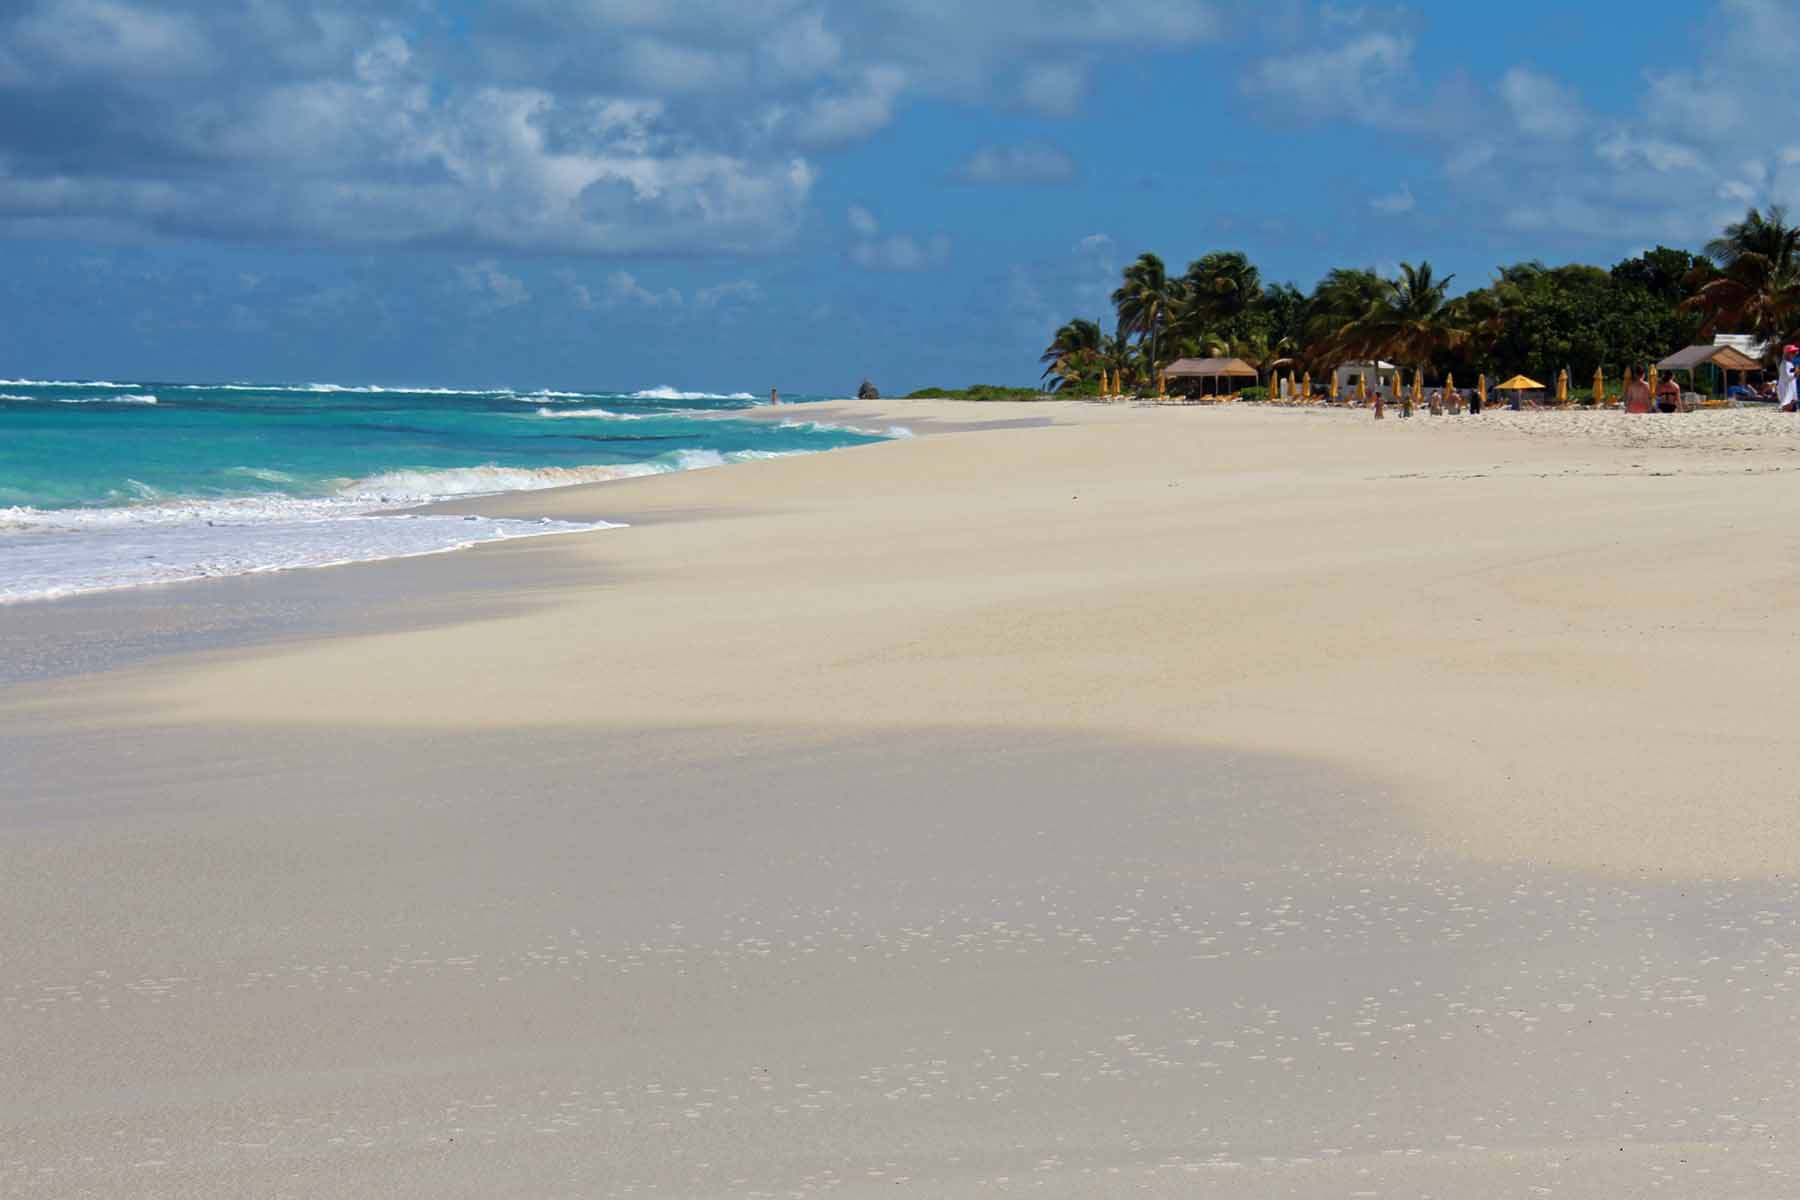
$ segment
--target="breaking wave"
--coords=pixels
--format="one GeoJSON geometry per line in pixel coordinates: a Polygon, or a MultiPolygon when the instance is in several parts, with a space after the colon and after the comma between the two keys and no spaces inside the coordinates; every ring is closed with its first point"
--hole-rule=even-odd
{"type": "MultiPolygon", "coordinates": [[[[158,403],[157,396],[137,393],[88,396],[31,396],[0,392],[0,401],[26,403],[83,404],[134,405],[154,405],[158,403]]],[[[102,386],[98,385],[79,385],[84,386],[102,386]]]]}
{"type": "Polygon", "coordinates": [[[890,425],[882,429],[873,429],[843,424],[806,421],[781,421],[778,427],[797,431],[819,433],[844,433],[893,439],[906,439],[916,436],[911,429],[900,425],[890,425]]]}
{"type": "Polygon", "coordinates": [[[389,471],[344,485],[338,496],[363,503],[387,505],[422,504],[441,499],[541,490],[712,467],[770,456],[766,452],[744,451],[723,454],[714,450],[683,449],[642,462],[628,464],[535,468],[488,466],[425,470],[389,471]]]}
{"type": "Polygon", "coordinates": [[[541,407],[536,410],[536,416],[549,419],[590,418],[607,418],[621,420],[641,420],[652,414],[624,414],[602,408],[558,409],[541,407]]]}
{"type": "Polygon", "coordinates": [[[0,379],[0,386],[51,388],[93,388],[129,390],[138,385],[101,381],[74,381],[15,379],[0,379]]]}
{"type": "Polygon", "coordinates": [[[629,398],[639,400],[689,401],[722,400],[753,401],[756,397],[746,392],[726,394],[699,392],[683,392],[667,386],[661,386],[632,393],[629,398]]]}

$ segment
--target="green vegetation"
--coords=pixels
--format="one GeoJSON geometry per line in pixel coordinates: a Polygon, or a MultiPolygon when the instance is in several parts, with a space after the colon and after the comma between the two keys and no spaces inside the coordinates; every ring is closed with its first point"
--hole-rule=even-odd
{"type": "Polygon", "coordinates": [[[1103,373],[1119,375],[1126,389],[1154,393],[1159,369],[1182,357],[1241,357],[1269,379],[1283,372],[1322,374],[1341,362],[1384,358],[1438,380],[1453,370],[1462,381],[1522,372],[1547,381],[1566,368],[1577,387],[1586,387],[1598,367],[1616,382],[1627,367],[1649,363],[1720,332],[1751,334],[1775,347],[1800,337],[1800,231],[1777,206],[1766,213],[1753,209],[1706,246],[1704,256],[1662,246],[1608,268],[1529,262],[1500,267],[1486,286],[1456,296],[1429,263],[1405,264],[1394,278],[1363,269],[1335,268],[1307,295],[1291,284],[1267,284],[1244,253],[1229,251],[1206,254],[1172,277],[1160,257],[1145,252],[1126,268],[1113,298],[1116,333],[1106,334],[1098,321],[1077,317],[1058,329],[1041,357],[1046,390],[1067,395],[1095,395],[1103,373]]]}
{"type": "Polygon", "coordinates": [[[905,399],[924,399],[937,398],[974,401],[1027,401],[1043,399],[1045,394],[1038,389],[990,385],[975,385],[966,389],[925,388],[910,393],[905,399]]]}

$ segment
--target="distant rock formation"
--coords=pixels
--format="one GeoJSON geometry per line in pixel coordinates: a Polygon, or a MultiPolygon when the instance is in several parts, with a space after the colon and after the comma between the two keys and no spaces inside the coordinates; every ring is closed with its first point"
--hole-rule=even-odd
{"type": "Polygon", "coordinates": [[[878,390],[869,380],[865,379],[858,390],[857,395],[858,400],[880,400],[880,394],[878,390]]]}

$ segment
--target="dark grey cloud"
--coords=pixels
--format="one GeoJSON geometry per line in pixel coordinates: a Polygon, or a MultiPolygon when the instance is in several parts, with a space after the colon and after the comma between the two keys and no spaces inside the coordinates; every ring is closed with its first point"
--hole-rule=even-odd
{"type": "Polygon", "coordinates": [[[833,152],[878,133],[917,94],[1069,114],[1079,105],[1091,64],[1122,45],[1190,46],[1213,36],[1219,22],[1207,0],[856,0],[494,0],[470,13],[441,0],[18,0],[0,12],[0,232],[13,234],[164,235],[359,243],[445,243],[483,250],[652,254],[767,251],[786,242],[806,220],[817,175],[833,152]]]}

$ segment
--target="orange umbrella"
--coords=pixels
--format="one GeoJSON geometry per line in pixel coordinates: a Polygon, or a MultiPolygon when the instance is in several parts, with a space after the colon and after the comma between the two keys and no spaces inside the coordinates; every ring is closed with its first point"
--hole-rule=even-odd
{"type": "Polygon", "coordinates": [[[1595,372],[1593,384],[1593,402],[1596,407],[1605,407],[1607,403],[1605,387],[1605,379],[1603,368],[1597,367],[1595,372]]]}

